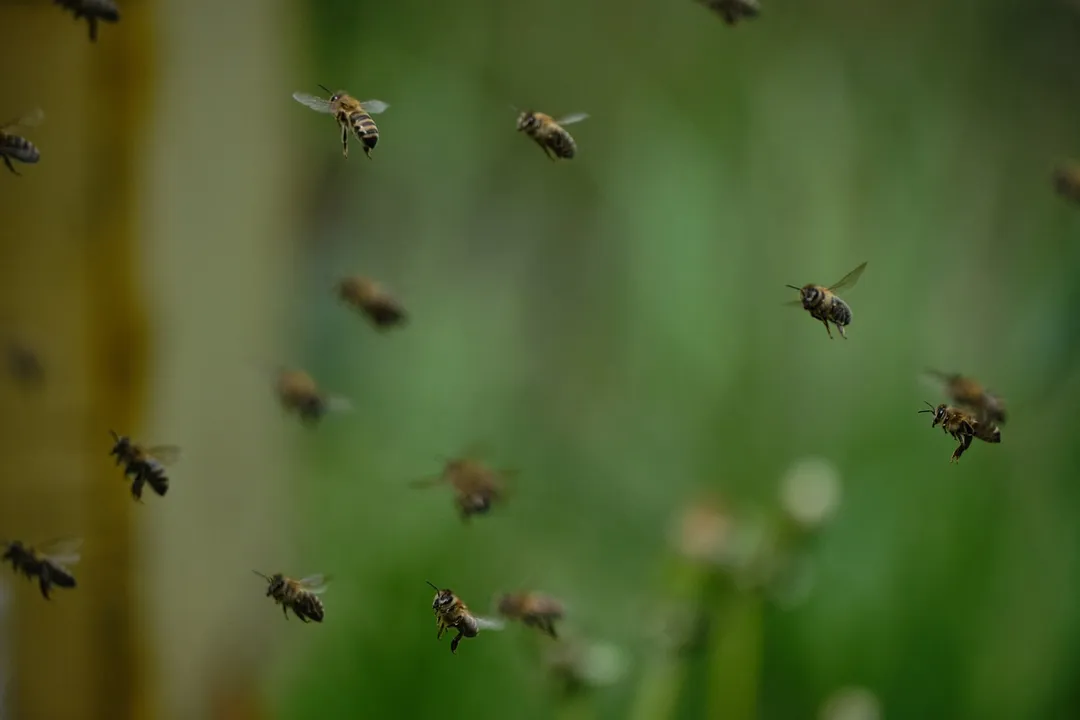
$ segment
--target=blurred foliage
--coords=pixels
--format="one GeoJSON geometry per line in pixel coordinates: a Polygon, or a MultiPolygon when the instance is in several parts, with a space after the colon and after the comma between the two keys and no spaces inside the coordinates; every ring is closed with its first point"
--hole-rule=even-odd
{"type": "Polygon", "coordinates": [[[889,718],[1065,718],[1075,713],[1080,665],[1080,577],[1076,431],[1080,212],[1051,193],[1049,172],[1061,157],[1080,156],[1080,14],[1065,2],[775,2],[733,31],[692,1],[397,3],[310,2],[310,92],[320,83],[388,102],[374,159],[342,159],[332,119],[289,106],[309,159],[296,178],[309,191],[303,298],[295,304],[296,358],[330,389],[351,396],[358,412],[326,420],[316,433],[295,430],[306,450],[296,486],[297,541],[308,572],[334,573],[325,625],[284,627],[305,644],[279,660],[272,687],[286,717],[516,717],[810,717],[841,686],[869,687],[889,718]],[[783,473],[809,455],[835,463],[843,491],[837,515],[805,550],[813,581],[801,602],[777,603],[723,571],[685,564],[670,541],[673,522],[702,491],[715,491],[772,528],[783,473]],[[549,641],[518,626],[463,642],[456,657],[437,641],[426,580],[452,588],[481,613],[497,591],[530,586],[561,596],[572,607],[565,636],[615,644],[630,661],[622,680],[567,705],[540,662],[549,641]],[[971,373],[1008,398],[1012,414],[1001,446],[976,445],[957,467],[947,463],[953,444],[915,411],[941,398],[916,380],[926,366],[971,373]],[[446,492],[406,487],[476,440],[488,446],[492,462],[521,470],[511,503],[463,528],[446,492]],[[405,331],[381,337],[333,300],[332,281],[352,271],[375,276],[400,296],[415,319],[405,331]],[[865,259],[870,264],[858,286],[843,295],[855,310],[848,341],[832,340],[803,311],[784,307],[787,283],[832,283],[865,259]],[[552,164],[513,129],[513,106],[593,116],[573,129],[581,154],[573,162],[552,164]],[[671,604],[703,614],[704,644],[681,655],[656,640],[671,604]]]}

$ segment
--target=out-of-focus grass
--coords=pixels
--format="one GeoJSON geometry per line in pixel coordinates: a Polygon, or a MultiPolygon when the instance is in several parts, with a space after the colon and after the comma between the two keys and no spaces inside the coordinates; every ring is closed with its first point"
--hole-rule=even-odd
{"type": "Polygon", "coordinates": [[[1075,280],[1080,214],[1050,194],[1048,172],[1059,156],[1080,153],[1077,127],[1080,31],[1065,15],[1001,34],[1017,5],[993,4],[779,7],[731,32],[691,2],[547,3],[544,11],[478,2],[432,7],[414,0],[357,8],[328,0],[313,6],[318,80],[390,102],[374,160],[341,160],[330,120],[304,117],[312,159],[309,180],[330,195],[332,210],[312,218],[309,294],[296,306],[297,338],[315,375],[354,398],[359,411],[304,435],[296,541],[311,570],[335,573],[324,627],[289,627],[305,645],[280,666],[282,716],[335,715],[552,718],[560,706],[539,666],[536,639],[519,626],[463,642],[456,658],[435,638],[426,579],[452,587],[479,612],[499,590],[528,583],[568,600],[574,634],[618,644],[633,662],[625,680],[566,712],[583,717],[808,717],[840,685],[865,685],[879,695],[889,717],[1011,718],[1060,716],[1076,698],[1067,683],[1078,671],[1077,559],[1075,418],[1048,405],[1075,406],[1076,384],[1046,395],[1059,382],[1075,280]],[[705,651],[689,660],[666,661],[648,631],[660,606],[681,592],[669,577],[671,520],[700,489],[715,488],[740,503],[774,508],[781,475],[808,454],[837,464],[844,489],[840,512],[811,549],[815,580],[807,601],[788,609],[739,590],[688,592],[713,615],[705,651]],[[958,467],[947,462],[951,441],[914,412],[935,396],[915,379],[925,365],[969,371],[1006,395],[1013,409],[1001,447],[975,446],[958,467]],[[462,528],[445,491],[410,491],[405,484],[477,439],[487,442],[496,462],[522,469],[511,504],[462,528]],[[370,273],[398,290],[416,320],[403,332],[379,338],[331,299],[328,282],[345,271],[370,273]],[[801,311],[785,307],[786,283],[833,282],[864,259],[870,267],[847,298],[856,316],[847,340],[831,340],[801,311]],[[513,129],[510,104],[593,115],[573,130],[582,154],[573,163],[550,164],[513,129]]]}

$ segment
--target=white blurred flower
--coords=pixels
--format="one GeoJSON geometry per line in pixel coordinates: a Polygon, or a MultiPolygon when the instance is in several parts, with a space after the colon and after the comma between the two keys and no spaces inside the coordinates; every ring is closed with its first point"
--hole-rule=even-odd
{"type": "Polygon", "coordinates": [[[824,523],[832,516],[840,502],[841,490],[840,474],[834,464],[822,458],[811,457],[800,460],[791,466],[781,480],[780,495],[781,504],[787,514],[798,523],[808,528],[814,528],[824,523]]]}
{"type": "Polygon", "coordinates": [[[834,692],[823,704],[819,712],[819,720],[883,720],[883,710],[880,702],[874,693],[863,687],[844,687],[834,692]]]}

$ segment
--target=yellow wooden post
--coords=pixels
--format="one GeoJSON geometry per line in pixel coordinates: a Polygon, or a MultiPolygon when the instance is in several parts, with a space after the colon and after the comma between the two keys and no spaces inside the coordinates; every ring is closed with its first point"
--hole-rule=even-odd
{"type": "Polygon", "coordinates": [[[147,371],[147,320],[141,309],[136,268],[136,150],[149,119],[153,0],[126,5],[121,25],[102,25],[97,44],[89,43],[86,26],[50,3],[0,4],[0,26],[5,30],[0,49],[0,65],[7,69],[0,95],[0,117],[12,117],[39,105],[46,113],[45,125],[24,132],[42,151],[39,165],[20,167],[23,177],[0,173],[0,331],[36,349],[45,364],[46,384],[36,392],[17,386],[10,377],[0,378],[0,450],[4,471],[0,481],[0,536],[33,542],[70,534],[84,537],[83,560],[75,569],[79,588],[59,592],[47,603],[30,584],[5,570],[2,579],[9,604],[3,620],[11,671],[3,716],[22,719],[149,718],[149,679],[139,633],[140,613],[135,576],[134,506],[108,456],[110,428],[134,433],[145,392],[147,371]]]}

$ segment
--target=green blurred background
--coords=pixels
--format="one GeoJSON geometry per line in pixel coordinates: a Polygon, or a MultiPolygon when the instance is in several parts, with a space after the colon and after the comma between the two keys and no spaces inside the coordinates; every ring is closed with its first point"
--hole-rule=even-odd
{"type": "Polygon", "coordinates": [[[1049,175],[1059,160],[1080,155],[1080,8],[1065,0],[768,1],[759,18],[732,28],[691,0],[550,0],[546,3],[132,0],[91,46],[82,26],[45,1],[0,1],[0,28],[19,28],[1,51],[0,116],[42,106],[49,120],[26,135],[42,149],[42,163],[0,180],[4,332],[36,347],[50,374],[37,391],[4,381],[0,535],[35,540],[73,532],[87,537],[79,588],[46,606],[32,585],[3,573],[4,718],[598,718],[1059,719],[1080,717],[1080,466],[1075,409],[1080,399],[1080,209],[1053,194],[1049,175]],[[489,612],[496,592],[527,587],[558,595],[570,606],[560,644],[609,647],[621,670],[585,693],[566,698],[546,664],[555,643],[518,625],[463,641],[455,658],[436,637],[426,580],[452,588],[477,612],[489,612]],[[951,466],[952,442],[915,411],[946,398],[918,380],[924,367],[970,373],[1007,398],[1010,414],[1001,446],[977,445],[951,466]],[[447,489],[414,491],[407,484],[474,445],[494,464],[519,470],[508,504],[464,527],[447,489]],[[106,455],[108,428],[185,448],[169,496],[134,505],[106,455]],[[342,159],[335,123],[289,98],[322,85],[389,103],[374,156],[342,159]],[[265,368],[280,363],[302,367],[357,408],[308,430],[277,407],[265,368]],[[251,571],[333,574],[322,626],[283,621],[251,571]],[[334,281],[353,272],[381,279],[411,312],[408,329],[380,336],[333,297],[334,281]],[[783,285],[834,282],[864,260],[869,268],[845,298],[855,313],[848,340],[829,340],[783,285]],[[592,116],[571,128],[580,150],[573,162],[550,163],[516,131],[512,106],[592,116]],[[705,507],[718,497],[734,562],[695,562],[679,525],[687,507],[705,507]],[[791,474],[829,478],[840,492],[824,521],[801,527],[780,489],[791,474]],[[828,704],[846,686],[872,692],[879,714],[828,704]]]}

